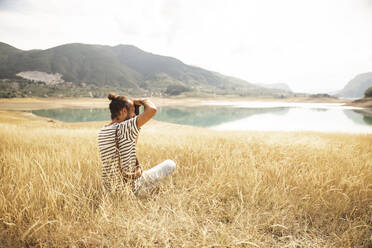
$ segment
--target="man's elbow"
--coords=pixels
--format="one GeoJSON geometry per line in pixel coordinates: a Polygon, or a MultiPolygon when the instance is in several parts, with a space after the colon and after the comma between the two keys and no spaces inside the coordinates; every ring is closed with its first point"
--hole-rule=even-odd
{"type": "Polygon", "coordinates": [[[152,107],[151,110],[152,117],[153,115],[154,117],[157,111],[157,108],[156,107],[152,107]]]}

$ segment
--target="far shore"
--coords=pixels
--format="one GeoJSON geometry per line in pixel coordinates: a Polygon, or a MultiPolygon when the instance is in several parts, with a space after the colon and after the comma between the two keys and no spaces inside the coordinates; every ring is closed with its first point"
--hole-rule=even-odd
{"type": "Polygon", "coordinates": [[[346,105],[351,106],[364,108],[368,108],[370,111],[372,108],[372,97],[363,97],[365,98],[358,99],[351,102],[346,105]]]}
{"type": "MultiPolygon", "coordinates": [[[[0,98],[0,110],[32,110],[39,109],[62,108],[107,108],[110,101],[105,98],[0,98]]],[[[196,106],[210,102],[214,102],[218,101],[223,102],[288,102],[321,103],[345,103],[345,105],[350,105],[354,106],[351,100],[331,98],[314,98],[308,97],[286,98],[243,98],[234,97],[234,98],[219,96],[215,97],[195,98],[183,98],[179,97],[167,98],[154,97],[150,98],[157,106],[169,106],[173,105],[180,106],[196,106]]]]}

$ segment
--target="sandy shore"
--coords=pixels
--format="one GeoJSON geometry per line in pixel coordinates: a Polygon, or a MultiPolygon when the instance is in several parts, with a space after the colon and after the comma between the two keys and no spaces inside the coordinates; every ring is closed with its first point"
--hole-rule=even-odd
{"type": "MultiPolygon", "coordinates": [[[[110,100],[103,98],[9,98],[2,98],[0,101],[0,110],[32,110],[39,109],[62,108],[108,108],[110,100]]],[[[172,105],[181,106],[179,105],[188,106],[196,106],[210,102],[222,101],[227,102],[241,102],[245,101],[266,102],[297,102],[320,103],[342,103],[351,104],[350,100],[327,98],[308,98],[304,97],[280,99],[276,98],[236,98],[220,97],[198,98],[157,98],[149,98],[158,106],[167,106],[172,105]]]]}
{"type": "Polygon", "coordinates": [[[349,106],[359,107],[372,109],[372,97],[368,97],[370,98],[363,98],[355,100],[347,104],[349,106]]]}

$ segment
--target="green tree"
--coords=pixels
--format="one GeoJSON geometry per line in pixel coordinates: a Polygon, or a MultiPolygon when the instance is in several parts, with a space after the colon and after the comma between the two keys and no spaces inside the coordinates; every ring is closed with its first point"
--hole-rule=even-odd
{"type": "Polygon", "coordinates": [[[370,87],[364,92],[364,96],[367,97],[372,97],[372,87],[370,87]]]}

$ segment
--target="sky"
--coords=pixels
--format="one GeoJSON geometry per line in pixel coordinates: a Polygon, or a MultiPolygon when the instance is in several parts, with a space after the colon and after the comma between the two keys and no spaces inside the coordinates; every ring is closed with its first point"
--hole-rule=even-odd
{"type": "Polygon", "coordinates": [[[0,41],[23,50],[38,49],[45,49],[68,43],[79,43],[109,45],[129,44],[151,53],[174,57],[185,63],[243,79],[249,82],[262,84],[287,83],[295,92],[327,92],[341,89],[354,77],[358,74],[372,71],[372,0],[189,0],[43,0],[0,0],[0,41]]]}

